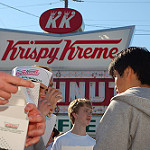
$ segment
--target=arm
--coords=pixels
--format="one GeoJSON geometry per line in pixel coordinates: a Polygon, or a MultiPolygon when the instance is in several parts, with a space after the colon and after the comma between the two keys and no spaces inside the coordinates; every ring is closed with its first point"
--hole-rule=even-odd
{"type": "Polygon", "coordinates": [[[54,88],[49,88],[45,99],[39,99],[39,101],[38,108],[43,115],[46,116],[46,131],[42,137],[43,137],[44,144],[47,145],[49,139],[51,135],[53,129],[56,122],[56,117],[53,113],[52,115],[54,108],[55,110],[56,105],[58,100],[62,99],[61,92],[58,92],[60,91],[54,88]]]}
{"type": "Polygon", "coordinates": [[[114,150],[127,150],[128,148],[129,132],[130,120],[129,122],[130,114],[130,106],[125,103],[118,101],[113,100],[108,107],[97,128],[96,137],[96,145],[94,146],[94,150],[101,150],[105,149],[114,150]]]}
{"type": "Polygon", "coordinates": [[[17,85],[18,86],[22,86],[29,87],[31,88],[34,87],[34,84],[30,81],[17,77],[13,76],[3,72],[0,72],[0,105],[4,105],[4,104],[8,103],[8,99],[11,97],[11,93],[16,93],[18,89],[17,85]]]}
{"type": "Polygon", "coordinates": [[[27,135],[28,136],[26,142],[26,147],[32,145],[36,143],[40,140],[40,136],[44,134],[46,125],[45,124],[46,119],[45,118],[41,113],[36,107],[34,104],[28,103],[25,109],[26,112],[28,112],[29,122],[28,130],[27,135]]]}
{"type": "Polygon", "coordinates": [[[46,100],[39,99],[38,108],[41,113],[46,117],[46,127],[44,135],[42,136],[45,147],[46,146],[51,135],[53,129],[56,122],[56,115],[52,114],[51,113],[53,112],[51,104],[46,100]],[[47,117],[48,116],[50,117],[47,117]]]}

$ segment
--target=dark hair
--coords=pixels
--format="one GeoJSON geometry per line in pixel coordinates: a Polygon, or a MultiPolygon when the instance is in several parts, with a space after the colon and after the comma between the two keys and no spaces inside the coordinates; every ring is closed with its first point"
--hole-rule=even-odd
{"type": "Polygon", "coordinates": [[[146,84],[150,85],[150,53],[146,48],[142,47],[130,47],[128,48],[123,50],[119,53],[116,56],[111,62],[108,69],[108,73],[113,77],[114,77],[114,71],[116,70],[119,74],[121,77],[123,74],[125,69],[129,66],[132,68],[137,75],[138,80],[140,80],[142,84],[146,84]]]}
{"type": "Polygon", "coordinates": [[[54,137],[58,136],[60,133],[54,126],[53,131],[54,133],[53,138],[54,140],[54,137]]]}

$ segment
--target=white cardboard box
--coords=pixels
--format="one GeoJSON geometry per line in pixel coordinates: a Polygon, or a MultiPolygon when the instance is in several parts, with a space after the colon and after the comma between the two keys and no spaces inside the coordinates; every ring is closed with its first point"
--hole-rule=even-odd
{"type": "Polygon", "coordinates": [[[0,148],[4,148],[10,150],[23,150],[25,145],[26,137],[28,126],[28,119],[27,114],[24,113],[24,106],[7,106],[3,105],[5,106],[0,106],[0,148]]]}
{"type": "Polygon", "coordinates": [[[35,83],[35,87],[32,89],[27,88],[23,87],[19,87],[18,91],[16,94],[12,95],[11,99],[10,99],[8,104],[4,105],[0,105],[0,148],[2,148],[10,150],[24,150],[24,146],[25,146],[27,132],[29,120],[28,121],[28,116],[24,111],[24,109],[26,105],[26,103],[30,102],[31,103],[35,103],[37,106],[38,102],[39,90],[40,84],[35,83]]]}

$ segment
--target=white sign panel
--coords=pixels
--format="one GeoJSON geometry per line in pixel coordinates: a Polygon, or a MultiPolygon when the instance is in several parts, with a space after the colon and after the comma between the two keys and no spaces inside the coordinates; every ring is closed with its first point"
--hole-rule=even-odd
{"type": "Polygon", "coordinates": [[[89,32],[75,33],[73,34],[59,35],[43,33],[14,31],[1,29],[0,32],[0,53],[1,51],[0,60],[1,60],[0,65],[0,69],[7,68],[12,68],[19,65],[29,65],[38,64],[50,67],[57,70],[58,69],[84,69],[107,69],[108,65],[113,57],[120,51],[125,48],[129,46],[133,32],[135,26],[127,26],[129,27],[124,27],[105,30],[89,32]]]}

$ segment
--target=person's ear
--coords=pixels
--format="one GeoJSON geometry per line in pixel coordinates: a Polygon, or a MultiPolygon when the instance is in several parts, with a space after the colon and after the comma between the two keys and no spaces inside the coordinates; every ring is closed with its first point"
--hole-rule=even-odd
{"type": "Polygon", "coordinates": [[[76,119],[77,118],[77,114],[76,113],[72,113],[72,116],[76,119]]]}
{"type": "Polygon", "coordinates": [[[124,77],[128,77],[128,78],[132,76],[130,75],[132,75],[134,71],[133,70],[129,65],[124,71],[124,77]]]}

